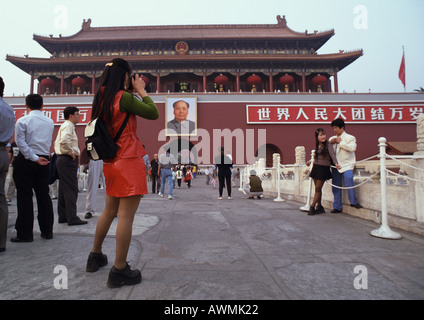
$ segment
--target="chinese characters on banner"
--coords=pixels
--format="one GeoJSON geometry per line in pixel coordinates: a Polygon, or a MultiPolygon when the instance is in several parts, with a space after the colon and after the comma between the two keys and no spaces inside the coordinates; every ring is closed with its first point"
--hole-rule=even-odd
{"type": "Polygon", "coordinates": [[[345,122],[369,124],[390,123],[415,123],[418,117],[424,113],[424,105],[394,105],[371,104],[365,105],[267,105],[246,105],[247,119],[247,124],[292,124],[327,123],[332,121],[337,118],[342,118],[345,122]]]}
{"type": "MultiPolygon", "coordinates": [[[[65,121],[63,111],[66,106],[58,106],[53,107],[45,106],[42,110],[43,114],[54,121],[55,125],[61,125],[65,121]]],[[[80,119],[79,123],[76,125],[85,125],[89,123],[91,119],[91,113],[92,105],[88,106],[75,106],[79,109],[80,119]]],[[[28,114],[26,107],[14,107],[15,115],[16,120],[28,114]]]]}

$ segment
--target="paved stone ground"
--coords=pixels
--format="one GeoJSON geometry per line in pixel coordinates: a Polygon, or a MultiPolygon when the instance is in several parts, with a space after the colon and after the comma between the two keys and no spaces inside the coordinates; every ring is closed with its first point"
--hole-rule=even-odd
{"type": "MultiPolygon", "coordinates": [[[[0,300],[16,299],[27,300],[39,299],[104,300],[280,300],[352,300],[424,299],[424,237],[398,230],[402,236],[402,240],[388,240],[372,237],[369,232],[380,227],[374,223],[343,214],[336,215],[329,213],[309,217],[298,209],[305,204],[290,201],[276,202],[272,199],[250,200],[236,188],[232,188],[233,200],[227,200],[225,190],[223,200],[218,200],[218,190],[206,185],[204,176],[197,176],[190,190],[185,186],[174,191],[175,200],[170,200],[150,194],[143,197],[135,218],[133,238],[128,258],[129,264],[142,270],[143,282],[135,286],[112,289],[106,287],[107,276],[115,255],[115,223],[105,241],[103,250],[108,256],[110,264],[93,274],[85,272],[86,260],[91,248],[98,215],[97,214],[83,226],[71,226],[55,224],[53,241],[40,238],[37,222],[35,223],[34,242],[21,244],[8,241],[6,252],[0,254],[0,300]],[[57,290],[53,282],[65,273],[54,270],[58,265],[67,267],[68,289],[57,290]],[[355,284],[360,278],[359,285],[367,285],[367,289],[355,289],[355,284]]],[[[9,237],[15,236],[16,202],[10,206],[9,237]]],[[[85,195],[83,191],[78,198],[79,216],[84,217],[85,195]]],[[[105,201],[100,189],[99,211],[105,201]]]]}

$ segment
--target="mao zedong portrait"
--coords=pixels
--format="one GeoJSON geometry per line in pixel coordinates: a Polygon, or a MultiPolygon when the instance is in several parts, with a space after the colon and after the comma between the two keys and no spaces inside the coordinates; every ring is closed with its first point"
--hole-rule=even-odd
{"type": "Polygon", "coordinates": [[[173,111],[174,119],[168,122],[167,123],[167,134],[187,135],[195,134],[196,125],[195,122],[188,119],[190,104],[183,100],[179,100],[173,103],[173,111]]]}

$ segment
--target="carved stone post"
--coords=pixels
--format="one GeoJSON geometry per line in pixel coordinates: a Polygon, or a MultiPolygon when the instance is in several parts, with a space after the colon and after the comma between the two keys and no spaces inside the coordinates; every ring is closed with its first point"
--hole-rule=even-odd
{"type": "MultiPolygon", "coordinates": [[[[415,182],[415,188],[416,210],[417,222],[424,222],[424,184],[419,182],[415,182]]],[[[417,120],[417,150],[413,155],[420,156],[424,156],[424,114],[421,114],[417,120]]],[[[416,180],[424,181],[424,172],[418,170],[414,170],[414,176],[416,180]]],[[[424,159],[417,159],[415,163],[416,167],[424,170],[424,159]]]]}

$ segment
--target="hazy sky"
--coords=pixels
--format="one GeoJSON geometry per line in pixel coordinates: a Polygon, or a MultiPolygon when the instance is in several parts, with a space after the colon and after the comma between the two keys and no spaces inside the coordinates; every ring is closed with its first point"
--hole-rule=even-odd
{"type": "Polygon", "coordinates": [[[20,1],[3,1],[1,5],[0,34],[0,73],[6,83],[5,96],[28,94],[30,86],[30,76],[5,60],[7,54],[13,55],[49,58],[49,53],[33,40],[33,34],[48,36],[48,34],[70,36],[80,31],[83,19],[92,18],[92,27],[120,26],[213,24],[277,24],[276,15],[285,15],[290,29],[301,32],[325,31],[335,28],[335,35],[317,53],[329,53],[336,53],[341,49],[346,51],[360,49],[365,50],[363,56],[339,73],[339,92],[403,92],[404,88],[398,76],[402,55],[402,46],[405,46],[406,66],[406,90],[409,92],[424,86],[424,35],[424,0],[296,0],[262,0],[258,1],[250,0],[178,1],[172,0],[150,1],[132,0],[120,1],[74,0],[50,1],[45,0],[33,1],[20,1]]]}

